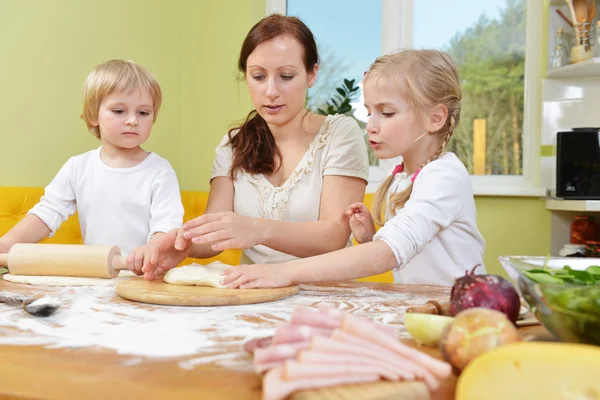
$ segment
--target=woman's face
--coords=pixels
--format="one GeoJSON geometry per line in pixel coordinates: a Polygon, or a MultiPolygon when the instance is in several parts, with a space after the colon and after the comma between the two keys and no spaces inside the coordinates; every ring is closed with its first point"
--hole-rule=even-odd
{"type": "Polygon", "coordinates": [[[246,79],[253,104],[258,113],[270,125],[279,126],[287,124],[303,111],[306,98],[307,89],[314,84],[318,67],[316,64],[312,71],[306,71],[304,60],[304,49],[300,42],[288,35],[283,35],[259,44],[249,56],[247,60],[246,79]]]}

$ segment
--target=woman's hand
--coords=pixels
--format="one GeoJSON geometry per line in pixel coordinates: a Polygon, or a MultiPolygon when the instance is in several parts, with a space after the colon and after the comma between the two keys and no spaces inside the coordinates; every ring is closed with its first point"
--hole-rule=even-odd
{"type": "MultiPolygon", "coordinates": [[[[177,266],[180,263],[189,255],[191,242],[183,237],[183,232],[180,227],[179,229],[174,229],[163,235],[159,239],[144,246],[143,261],[141,269],[145,279],[150,280],[154,280],[158,276],[177,266]]],[[[137,267],[136,255],[132,252],[128,258],[128,265],[134,272],[137,267]]]]}
{"type": "Polygon", "coordinates": [[[232,289],[238,288],[241,289],[266,288],[286,287],[292,285],[293,281],[291,277],[291,269],[289,265],[281,264],[253,264],[249,265],[243,265],[236,267],[229,268],[223,272],[224,278],[221,283],[232,289]]]}
{"type": "Polygon", "coordinates": [[[235,212],[227,212],[206,214],[189,221],[183,225],[184,236],[186,240],[190,240],[194,243],[212,243],[212,250],[217,251],[221,251],[229,249],[248,249],[260,243],[264,229],[260,225],[260,219],[241,216],[235,212]]]}
{"type": "Polygon", "coordinates": [[[372,216],[366,206],[363,203],[359,202],[351,205],[346,209],[345,213],[349,218],[350,227],[355,238],[358,243],[363,243],[372,241],[375,234],[376,233],[375,226],[372,216]]]}

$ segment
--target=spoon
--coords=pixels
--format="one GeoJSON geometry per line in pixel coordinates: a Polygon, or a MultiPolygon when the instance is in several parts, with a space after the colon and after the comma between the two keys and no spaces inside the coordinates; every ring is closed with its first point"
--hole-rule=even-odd
{"type": "Polygon", "coordinates": [[[5,293],[0,293],[0,302],[15,306],[22,306],[26,312],[32,315],[40,317],[46,317],[56,312],[60,306],[60,304],[57,300],[47,297],[37,298],[33,298],[17,295],[12,295],[5,293]]]}

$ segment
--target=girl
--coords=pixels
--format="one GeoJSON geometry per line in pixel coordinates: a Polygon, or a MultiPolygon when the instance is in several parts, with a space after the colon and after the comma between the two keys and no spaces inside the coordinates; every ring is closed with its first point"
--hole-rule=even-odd
{"type": "Polygon", "coordinates": [[[254,107],[243,124],[226,134],[217,148],[213,165],[210,191],[206,214],[186,223],[181,230],[174,230],[164,237],[158,247],[149,247],[151,257],[145,257],[143,269],[146,279],[152,279],[180,263],[185,257],[210,258],[229,248],[243,249],[242,263],[280,263],[341,249],[349,244],[350,228],[344,214],[347,205],[363,199],[368,177],[368,159],[363,133],[354,119],[343,115],[327,116],[316,115],[305,109],[307,91],[316,81],[318,69],[318,56],[316,42],[309,28],[297,18],[271,15],[258,22],[250,31],[243,42],[237,67],[245,77],[254,107]]]}
{"type": "Polygon", "coordinates": [[[373,219],[362,203],[351,204],[346,210],[354,236],[360,244],[349,248],[284,264],[243,266],[226,270],[223,282],[231,288],[250,288],[286,286],[294,283],[349,280],[393,270],[395,283],[452,285],[455,278],[477,265],[482,265],[485,243],[477,228],[475,206],[469,174],[464,166],[453,153],[444,151],[460,119],[461,88],[456,68],[451,58],[446,53],[430,50],[410,50],[384,56],[376,60],[364,77],[364,92],[365,104],[370,114],[367,129],[370,143],[379,158],[385,159],[402,156],[403,163],[397,166],[376,193],[374,200],[373,219]],[[374,222],[381,223],[382,208],[385,213],[386,224],[376,233],[374,222]]]}

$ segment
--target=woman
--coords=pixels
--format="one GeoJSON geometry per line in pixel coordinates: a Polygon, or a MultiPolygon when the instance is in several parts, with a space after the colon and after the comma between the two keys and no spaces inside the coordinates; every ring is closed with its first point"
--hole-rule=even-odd
{"type": "Polygon", "coordinates": [[[368,176],[368,160],[362,132],[354,119],[340,115],[326,117],[312,113],[304,108],[307,91],[315,82],[318,70],[317,46],[310,30],[298,18],[272,15],[258,22],[249,32],[243,43],[237,68],[245,77],[254,107],[242,125],[229,131],[217,148],[212,170],[211,185],[206,214],[184,224],[183,229],[170,231],[156,247],[147,247],[142,255],[130,257],[130,262],[150,280],[174,267],[187,257],[202,258],[212,257],[227,249],[236,248],[243,250],[242,263],[279,263],[320,254],[343,248],[349,243],[350,228],[344,212],[348,205],[363,200],[368,176]]]}

